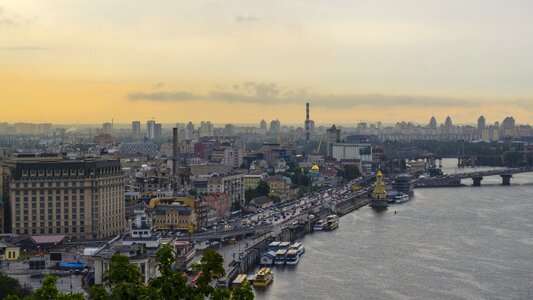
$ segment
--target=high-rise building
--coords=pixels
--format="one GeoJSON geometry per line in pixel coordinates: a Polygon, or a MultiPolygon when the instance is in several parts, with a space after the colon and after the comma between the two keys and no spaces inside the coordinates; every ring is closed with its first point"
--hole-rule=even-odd
{"type": "Polygon", "coordinates": [[[452,133],[453,125],[452,121],[450,117],[451,116],[447,116],[447,118],[445,120],[444,129],[446,134],[448,134],[452,133]]]}
{"type": "Polygon", "coordinates": [[[225,127],[224,132],[225,136],[227,136],[229,137],[234,135],[235,131],[235,126],[232,124],[226,124],[225,127]]]}
{"type": "Polygon", "coordinates": [[[33,235],[40,234],[61,234],[77,240],[92,239],[100,239],[120,234],[125,230],[124,181],[120,161],[103,159],[86,159],[76,160],[66,159],[57,155],[24,154],[13,157],[8,157],[4,162],[4,186],[8,210],[7,217],[8,230],[12,233],[33,235]]]}
{"type": "Polygon", "coordinates": [[[191,122],[189,122],[186,127],[187,131],[187,139],[192,140],[194,136],[194,124],[191,122]]]}
{"type": "Polygon", "coordinates": [[[333,144],[338,143],[340,142],[340,138],[341,132],[340,134],[340,129],[337,129],[335,125],[331,125],[333,126],[326,131],[326,136],[327,154],[326,152],[327,157],[332,157],[333,153],[333,144]]]}
{"type": "Polygon", "coordinates": [[[270,124],[270,129],[268,130],[272,133],[279,133],[281,128],[281,125],[279,120],[272,120],[270,124]]]}
{"type": "Polygon", "coordinates": [[[105,133],[109,134],[113,133],[113,124],[108,122],[104,123],[103,122],[102,129],[103,133],[105,133]]]}
{"type": "Polygon", "coordinates": [[[267,124],[265,120],[263,118],[260,122],[260,129],[262,130],[266,130],[267,128],[267,124]]]}
{"type": "Polygon", "coordinates": [[[155,139],[155,121],[151,120],[147,121],[147,133],[146,137],[151,140],[155,139]]]}
{"type": "Polygon", "coordinates": [[[480,137],[481,138],[486,125],[486,120],[484,116],[483,115],[479,117],[477,121],[477,127],[478,133],[480,137]]]}
{"type": "Polygon", "coordinates": [[[160,123],[155,123],[154,128],[154,139],[158,139],[162,137],[162,124],[160,123]]]}
{"type": "Polygon", "coordinates": [[[132,134],[136,137],[140,137],[141,131],[141,125],[140,121],[133,121],[132,124],[132,134]]]}
{"type": "Polygon", "coordinates": [[[429,128],[432,129],[437,129],[437,122],[435,117],[433,116],[432,116],[429,123],[429,128]]]}

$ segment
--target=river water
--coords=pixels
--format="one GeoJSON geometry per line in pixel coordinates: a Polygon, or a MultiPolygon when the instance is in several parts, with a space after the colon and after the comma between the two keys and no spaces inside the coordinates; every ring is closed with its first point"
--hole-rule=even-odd
{"type": "MultiPolygon", "coordinates": [[[[484,178],[480,187],[417,189],[412,200],[406,203],[392,206],[386,211],[377,213],[367,206],[353,212],[341,218],[339,229],[332,232],[315,232],[301,239],[307,250],[296,267],[273,267],[274,283],[264,290],[255,290],[257,299],[533,299],[533,174],[522,174],[513,176],[510,186],[501,186],[500,176],[484,178]]],[[[471,184],[471,180],[465,180],[464,184],[471,184]]]]}

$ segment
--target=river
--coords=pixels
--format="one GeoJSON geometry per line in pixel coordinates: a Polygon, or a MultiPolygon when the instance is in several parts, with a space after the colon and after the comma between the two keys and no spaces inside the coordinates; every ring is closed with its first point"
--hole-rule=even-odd
{"type": "MultiPolygon", "coordinates": [[[[501,186],[501,178],[497,176],[485,178],[482,182],[483,187],[472,187],[417,189],[412,200],[406,203],[392,206],[386,211],[378,213],[366,206],[341,218],[339,229],[332,232],[315,232],[301,239],[307,250],[296,267],[273,267],[274,281],[266,290],[255,290],[257,299],[533,299],[533,174],[520,174],[513,177],[510,186],[501,186]]],[[[444,162],[444,168],[454,169],[450,162],[444,162]]],[[[471,180],[465,180],[464,184],[471,184],[471,180]]]]}

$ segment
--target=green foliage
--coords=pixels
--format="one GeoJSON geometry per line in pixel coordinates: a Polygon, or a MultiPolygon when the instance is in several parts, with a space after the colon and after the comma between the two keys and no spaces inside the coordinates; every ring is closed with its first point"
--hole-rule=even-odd
{"type": "Polygon", "coordinates": [[[111,286],[116,285],[122,283],[127,283],[136,284],[140,283],[141,279],[141,274],[139,269],[131,264],[127,256],[120,254],[115,254],[111,257],[110,264],[110,268],[105,272],[104,277],[104,281],[108,282],[111,286]]]}
{"type": "Polygon", "coordinates": [[[21,287],[19,281],[4,274],[0,274],[0,299],[3,299],[9,296],[17,297],[13,299],[18,299],[18,297],[23,297],[27,295],[31,294],[31,288],[27,288],[21,287]]]}
{"type": "Polygon", "coordinates": [[[216,279],[222,278],[225,274],[225,271],[223,267],[223,257],[219,253],[212,249],[208,248],[203,254],[200,264],[193,265],[193,270],[200,272],[200,275],[196,283],[196,286],[199,292],[204,295],[207,296],[211,294],[216,290],[211,286],[211,282],[216,279]]]}
{"type": "MultiPolygon", "coordinates": [[[[171,246],[164,244],[156,254],[156,262],[161,276],[150,280],[146,286],[142,281],[139,269],[130,263],[128,257],[118,254],[111,256],[110,267],[104,274],[104,279],[109,285],[109,293],[104,286],[93,286],[89,290],[89,300],[126,299],[165,300],[182,299],[203,299],[208,298],[214,300],[242,299],[244,300],[253,299],[253,292],[250,286],[246,284],[232,292],[225,288],[214,287],[213,282],[225,275],[223,264],[223,257],[213,249],[206,249],[199,264],[193,266],[194,270],[201,273],[195,286],[188,285],[187,278],[178,271],[172,269],[175,259],[175,254],[171,246]]],[[[12,300],[46,300],[50,299],[65,300],[80,300],[84,299],[82,294],[77,293],[73,294],[63,293],[56,288],[57,278],[47,274],[41,287],[36,290],[34,294],[23,298],[16,294],[2,294],[0,298],[12,300]]],[[[0,292],[6,290],[15,291],[14,287],[19,286],[17,281],[6,276],[0,274],[0,292]]]]}
{"type": "Polygon", "coordinates": [[[258,185],[255,189],[247,189],[245,192],[245,201],[248,205],[252,199],[263,196],[267,196],[270,192],[270,188],[267,182],[261,181],[260,181],[258,185]]]}
{"type": "Polygon", "coordinates": [[[163,245],[160,250],[156,254],[156,260],[161,276],[157,278],[152,279],[149,284],[149,287],[153,289],[152,293],[161,295],[161,299],[181,299],[188,298],[192,293],[192,288],[187,285],[187,278],[180,274],[180,273],[171,269],[175,261],[175,254],[172,248],[168,245],[163,245]]]}
{"type": "Polygon", "coordinates": [[[242,285],[241,287],[234,288],[231,294],[230,300],[253,300],[254,298],[254,294],[252,289],[250,285],[246,280],[242,285]]]}
{"type": "Polygon", "coordinates": [[[56,285],[58,278],[52,275],[45,275],[43,283],[39,288],[35,290],[35,292],[31,298],[37,300],[47,300],[51,299],[64,300],[84,300],[83,295],[79,293],[75,293],[71,294],[61,292],[57,289],[56,285]]]}
{"type": "Polygon", "coordinates": [[[198,192],[196,189],[192,188],[188,190],[188,193],[193,196],[195,196],[199,193],[198,192]]]}
{"type": "Polygon", "coordinates": [[[360,176],[361,175],[359,169],[354,165],[346,165],[338,172],[338,176],[339,176],[346,180],[352,180],[360,176]]]}
{"type": "Polygon", "coordinates": [[[110,267],[104,274],[104,281],[108,283],[112,287],[111,298],[120,299],[133,299],[143,294],[145,288],[141,281],[141,274],[139,269],[130,263],[127,256],[120,254],[114,254],[111,258],[110,263],[110,267]]]}
{"type": "Polygon", "coordinates": [[[261,180],[256,188],[256,192],[257,192],[259,196],[267,196],[270,192],[270,188],[267,182],[261,180]]]}
{"type": "Polygon", "coordinates": [[[94,300],[105,300],[109,298],[109,296],[107,292],[103,286],[97,286],[95,285],[90,288],[88,292],[89,294],[89,299],[94,300]]]}

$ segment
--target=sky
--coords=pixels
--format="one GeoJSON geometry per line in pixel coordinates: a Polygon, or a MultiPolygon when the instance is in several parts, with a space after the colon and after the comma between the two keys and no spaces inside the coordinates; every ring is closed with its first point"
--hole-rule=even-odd
{"type": "Polygon", "coordinates": [[[310,0],[168,1],[68,0],[46,1],[0,0],[0,122],[48,122],[60,124],[145,121],[152,118],[163,123],[209,120],[215,123],[257,123],[261,120],[279,119],[283,123],[304,123],[306,102],[311,102],[311,119],[320,124],[370,122],[379,120],[389,123],[405,120],[426,124],[434,114],[440,124],[449,114],[455,123],[475,123],[478,116],[485,115],[488,124],[513,115],[519,124],[533,123],[533,1],[457,0],[370,0],[324,1],[310,0]]]}

